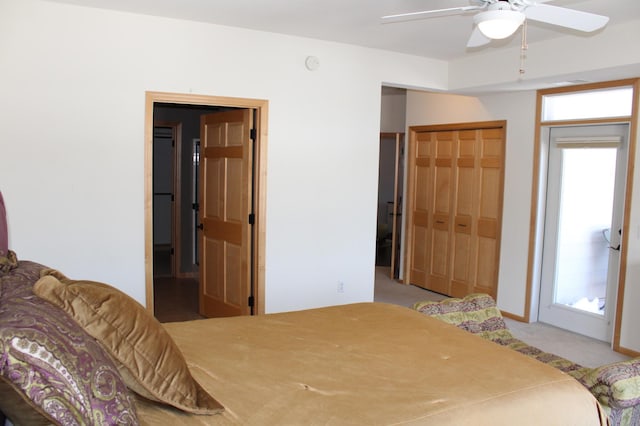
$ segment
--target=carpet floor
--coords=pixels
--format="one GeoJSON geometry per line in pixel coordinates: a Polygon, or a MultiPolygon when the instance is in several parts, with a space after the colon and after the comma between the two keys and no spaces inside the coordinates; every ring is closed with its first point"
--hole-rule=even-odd
{"type": "MultiPolygon", "coordinates": [[[[505,318],[507,326],[515,337],[546,352],[553,353],[587,367],[594,367],[628,359],[625,355],[613,351],[610,344],[539,322],[533,323],[525,323],[505,318]]],[[[417,301],[426,300],[441,300],[447,297],[416,286],[401,284],[389,278],[388,268],[376,267],[375,295],[374,299],[378,302],[392,303],[410,307],[417,301]]]]}
{"type": "MultiPolygon", "coordinates": [[[[514,336],[544,351],[556,354],[585,366],[593,367],[630,358],[613,351],[609,344],[548,325],[541,323],[532,323],[528,324],[505,318],[507,325],[514,336]]],[[[168,278],[157,278],[154,287],[155,313],[160,322],[183,321],[203,318],[198,313],[198,285],[196,280],[168,278]]],[[[424,300],[441,300],[447,297],[412,285],[401,284],[389,278],[389,268],[377,267],[375,274],[375,284],[374,301],[410,307],[416,302],[424,300]]]]}

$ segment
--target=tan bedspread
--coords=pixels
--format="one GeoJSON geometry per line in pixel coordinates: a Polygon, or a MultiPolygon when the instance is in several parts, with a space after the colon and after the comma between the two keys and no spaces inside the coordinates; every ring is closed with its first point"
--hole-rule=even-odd
{"type": "Polygon", "coordinates": [[[165,324],[187,359],[194,376],[226,409],[222,415],[206,416],[189,415],[143,401],[139,401],[139,415],[144,425],[207,425],[230,424],[255,425],[381,425],[404,424],[463,425],[606,425],[606,417],[591,394],[571,377],[537,361],[409,309],[398,306],[372,303],[350,305],[254,317],[240,317],[165,324]]]}

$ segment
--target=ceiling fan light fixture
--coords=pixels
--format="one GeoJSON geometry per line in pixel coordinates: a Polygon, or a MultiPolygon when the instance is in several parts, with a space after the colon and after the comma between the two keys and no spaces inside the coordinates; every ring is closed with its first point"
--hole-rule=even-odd
{"type": "Polygon", "coordinates": [[[513,34],[523,23],[525,19],[524,13],[518,11],[506,10],[491,10],[479,13],[474,16],[474,21],[483,35],[490,39],[503,39],[513,34]]]}

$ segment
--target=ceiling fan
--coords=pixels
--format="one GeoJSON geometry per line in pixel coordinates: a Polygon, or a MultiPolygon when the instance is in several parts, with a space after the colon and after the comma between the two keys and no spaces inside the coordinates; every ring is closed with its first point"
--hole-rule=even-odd
{"type": "Polygon", "coordinates": [[[381,18],[383,23],[400,22],[474,11],[481,11],[474,15],[475,26],[466,47],[477,47],[487,44],[493,39],[501,39],[509,37],[523,24],[525,20],[536,21],[563,27],[584,32],[592,32],[605,26],[610,19],[606,16],[555,6],[543,4],[551,0],[470,0],[471,5],[451,8],[388,15],[381,18]]]}

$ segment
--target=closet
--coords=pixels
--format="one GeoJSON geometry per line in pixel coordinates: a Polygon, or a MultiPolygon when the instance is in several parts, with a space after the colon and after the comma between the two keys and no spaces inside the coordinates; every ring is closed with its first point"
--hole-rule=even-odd
{"type": "Polygon", "coordinates": [[[439,293],[455,297],[461,297],[474,292],[488,293],[495,298],[497,293],[504,175],[506,121],[487,122],[411,127],[408,154],[407,214],[405,249],[405,281],[439,293]]]}

